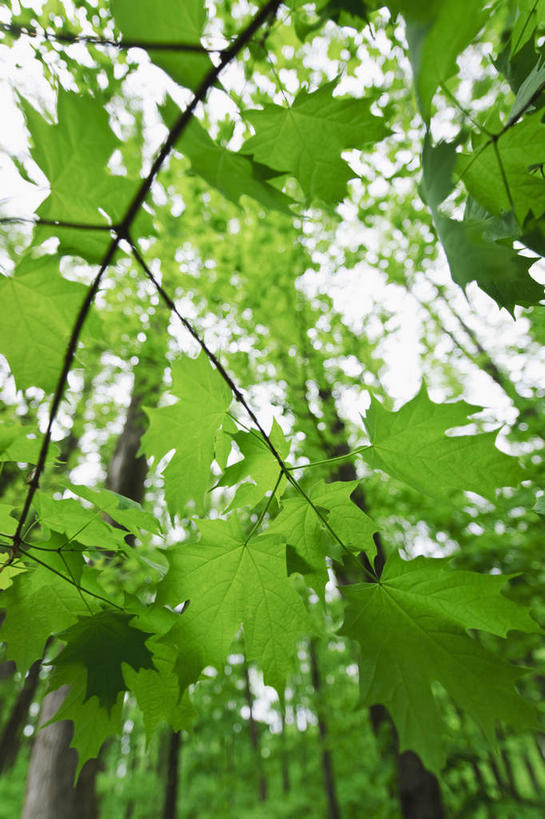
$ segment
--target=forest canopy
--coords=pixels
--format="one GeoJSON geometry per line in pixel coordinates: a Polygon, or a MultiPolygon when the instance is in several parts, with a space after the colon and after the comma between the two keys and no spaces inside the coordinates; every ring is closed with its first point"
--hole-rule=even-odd
{"type": "MultiPolygon", "coordinates": [[[[24,817],[46,802],[35,772],[42,736],[68,721],[74,724],[68,786],[98,758],[111,760],[101,781],[134,777],[165,730],[178,755],[182,736],[196,768],[220,769],[213,720],[231,739],[247,723],[249,756],[228,763],[232,780],[256,779],[255,805],[242,789],[226,809],[205,779],[186,798],[187,815],[252,815],[270,797],[263,816],[288,816],[322,803],[328,816],[482,816],[542,816],[545,767],[540,713],[543,684],[543,386],[545,211],[545,6],[531,0],[394,0],[386,4],[356,0],[217,2],[213,0],[48,0],[0,9],[0,55],[7,72],[2,92],[10,128],[1,162],[6,192],[0,206],[0,389],[0,638],[6,675],[0,769],[29,766],[24,817]],[[305,731],[318,736],[324,780],[306,770],[305,731]],[[39,702],[53,723],[40,731],[30,702],[39,702]],[[276,784],[266,761],[271,754],[281,762],[276,784]],[[131,746],[132,774],[118,765],[131,746]]],[[[128,793],[127,817],[159,815],[128,793]]],[[[104,797],[104,816],[120,816],[118,787],[104,797]]],[[[164,816],[183,799],[167,787],[164,816]]]]}

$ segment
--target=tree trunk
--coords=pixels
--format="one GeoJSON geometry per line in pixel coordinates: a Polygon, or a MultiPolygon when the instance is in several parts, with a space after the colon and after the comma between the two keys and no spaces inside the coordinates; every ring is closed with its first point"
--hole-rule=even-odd
{"type": "Polygon", "coordinates": [[[528,774],[534,790],[536,797],[541,793],[541,786],[535,770],[531,760],[528,754],[524,750],[522,753],[522,759],[528,774]]]}
{"type": "Polygon", "coordinates": [[[438,819],[444,815],[439,786],[436,777],[424,768],[418,756],[413,751],[406,751],[398,756],[399,785],[400,801],[403,816],[407,819],[438,819]]]}
{"type": "Polygon", "coordinates": [[[163,808],[162,819],[176,819],[177,815],[177,803],[179,779],[179,762],[182,739],[181,731],[171,731],[169,736],[168,749],[167,776],[165,791],[165,798],[163,808]]]}
{"type": "Polygon", "coordinates": [[[11,710],[11,712],[0,737],[0,774],[10,770],[16,760],[19,751],[22,731],[28,714],[29,709],[39,684],[39,674],[41,666],[41,660],[37,660],[31,666],[26,676],[22,687],[11,710]]]}
{"type": "MultiPolygon", "coordinates": [[[[94,782],[98,766],[97,760],[89,760],[83,768],[77,785],[74,789],[73,783],[77,760],[77,752],[69,746],[73,732],[73,725],[69,720],[55,723],[38,731],[32,750],[22,819],[93,819],[98,816],[98,806],[94,790],[94,782]]],[[[39,725],[41,726],[54,716],[64,701],[68,688],[64,686],[47,694],[42,705],[39,725]]]]}
{"type": "Polygon", "coordinates": [[[267,781],[264,772],[260,746],[260,739],[257,725],[254,718],[253,698],[250,683],[248,666],[245,659],[243,667],[246,700],[249,711],[248,726],[251,746],[254,754],[256,770],[258,775],[258,797],[260,802],[265,802],[267,798],[267,781]]]}
{"type": "Polygon", "coordinates": [[[285,712],[284,707],[280,707],[281,729],[281,763],[282,789],[283,793],[287,795],[290,791],[291,787],[290,779],[289,762],[287,746],[286,727],[285,712]]]}
{"type": "Polygon", "coordinates": [[[321,760],[324,785],[328,807],[328,819],[340,819],[341,814],[337,796],[336,786],[332,756],[328,744],[328,726],[323,706],[322,698],[323,694],[321,677],[319,668],[315,641],[311,640],[309,644],[309,652],[312,684],[316,694],[316,704],[321,751],[321,760]]]}

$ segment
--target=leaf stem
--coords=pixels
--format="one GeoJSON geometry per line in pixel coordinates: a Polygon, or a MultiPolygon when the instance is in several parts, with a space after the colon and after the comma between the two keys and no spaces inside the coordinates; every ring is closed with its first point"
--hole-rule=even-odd
{"type": "Polygon", "coordinates": [[[364,450],[370,448],[367,446],[362,446],[346,454],[316,461],[305,464],[291,466],[287,466],[288,470],[293,471],[301,469],[307,469],[319,466],[342,462],[349,460],[359,454],[364,450]]]}
{"type": "Polygon", "coordinates": [[[253,535],[259,528],[268,510],[280,483],[283,476],[283,472],[279,470],[279,474],[271,493],[267,500],[265,505],[256,522],[252,527],[245,541],[245,546],[253,535]]]}
{"type": "Polygon", "coordinates": [[[492,137],[493,135],[482,125],[477,122],[469,111],[467,111],[448,88],[445,82],[441,82],[440,87],[445,95],[464,116],[467,119],[481,132],[486,134],[487,136],[492,137]]]}

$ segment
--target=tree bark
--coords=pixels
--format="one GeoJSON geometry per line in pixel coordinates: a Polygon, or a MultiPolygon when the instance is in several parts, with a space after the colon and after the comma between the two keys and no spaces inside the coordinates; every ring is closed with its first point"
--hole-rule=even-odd
{"type": "Polygon", "coordinates": [[[323,779],[327,802],[329,819],[340,819],[341,815],[337,794],[332,755],[328,745],[328,726],[323,706],[322,698],[323,694],[321,677],[319,668],[315,640],[310,640],[309,645],[309,652],[311,671],[311,678],[316,697],[316,705],[321,751],[321,760],[323,779]]]}
{"type": "Polygon", "coordinates": [[[282,787],[283,793],[287,795],[290,791],[291,787],[287,743],[286,728],[285,711],[282,705],[280,709],[281,729],[281,765],[282,787]]]}
{"type": "Polygon", "coordinates": [[[440,790],[437,778],[424,768],[418,756],[413,751],[406,751],[398,755],[399,789],[402,814],[406,819],[438,819],[444,816],[440,790]]]}
{"type": "Polygon", "coordinates": [[[249,711],[248,726],[250,741],[254,755],[258,781],[258,785],[257,789],[259,802],[265,802],[267,798],[267,782],[264,771],[260,745],[260,739],[257,725],[254,718],[253,697],[250,684],[248,665],[245,659],[243,664],[243,668],[245,687],[245,695],[247,704],[249,711]]]}
{"type": "Polygon", "coordinates": [[[0,774],[10,770],[16,760],[20,747],[22,730],[31,704],[39,684],[39,674],[41,666],[41,660],[37,660],[31,666],[26,676],[21,689],[16,699],[0,737],[0,774]]]}
{"type": "Polygon", "coordinates": [[[179,780],[179,762],[182,739],[181,731],[171,731],[169,736],[168,749],[167,776],[165,791],[165,796],[162,815],[162,819],[176,819],[177,815],[177,804],[179,780]]]}
{"type": "MultiPolygon", "coordinates": [[[[76,787],[72,786],[77,762],[77,752],[69,746],[73,732],[73,724],[69,721],[61,721],[40,729],[36,736],[31,756],[22,819],[93,819],[98,816],[98,806],[94,790],[94,782],[98,765],[97,760],[89,760],[83,768],[76,787]]],[[[39,724],[41,726],[54,716],[64,701],[68,688],[64,686],[47,694],[43,701],[39,724]]]]}

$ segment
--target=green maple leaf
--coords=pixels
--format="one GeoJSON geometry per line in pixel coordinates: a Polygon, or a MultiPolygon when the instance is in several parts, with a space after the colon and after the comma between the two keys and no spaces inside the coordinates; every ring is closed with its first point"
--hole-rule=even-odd
{"type": "Polygon", "coordinates": [[[426,133],[422,155],[422,164],[423,176],[419,188],[419,192],[425,202],[429,205],[433,215],[437,214],[438,207],[452,191],[454,186],[453,178],[455,170],[457,157],[455,144],[441,141],[433,146],[430,136],[426,133]]]}
{"type": "Polygon", "coordinates": [[[488,127],[491,131],[497,130],[500,135],[494,141],[483,135],[476,139],[473,154],[458,154],[458,171],[469,192],[489,213],[499,216],[513,210],[521,229],[530,211],[537,220],[545,214],[545,183],[539,171],[545,161],[545,126],[542,121],[543,112],[539,111],[520,121],[501,134],[501,123],[491,122],[488,127]]]}
{"type": "Polygon", "coordinates": [[[445,760],[441,737],[445,731],[432,692],[432,683],[439,682],[448,693],[480,726],[489,740],[493,740],[496,720],[501,720],[523,727],[532,727],[536,720],[535,710],[518,695],[514,684],[525,672],[493,655],[467,633],[467,629],[479,629],[504,637],[510,629],[532,632],[539,629],[526,610],[502,595],[499,591],[508,578],[450,569],[444,561],[420,557],[407,563],[395,554],[387,562],[379,583],[365,583],[343,588],[342,592],[348,603],[341,632],[361,643],[360,685],[363,704],[384,704],[392,715],[400,737],[400,750],[411,748],[420,755],[426,767],[439,772],[445,760]]]}
{"type": "MultiPolygon", "coordinates": [[[[108,114],[101,102],[90,96],[66,91],[59,87],[57,99],[57,123],[51,123],[21,98],[21,103],[32,142],[31,155],[48,179],[51,191],[36,212],[40,218],[95,225],[110,224],[100,212],[99,207],[109,214],[113,223],[118,222],[122,209],[130,200],[128,194],[129,181],[125,177],[114,176],[107,171],[107,164],[113,152],[121,144],[110,128],[108,114]]],[[[106,232],[39,226],[35,230],[35,244],[51,236],[58,236],[60,241],[59,251],[81,256],[93,262],[100,260],[110,240],[106,232]]]]}
{"type": "MultiPolygon", "coordinates": [[[[232,486],[249,478],[250,482],[242,483],[227,510],[232,510],[247,506],[255,506],[268,492],[272,491],[279,478],[279,464],[260,434],[253,432],[238,432],[232,436],[241,451],[243,458],[225,469],[217,486],[232,486]]],[[[272,443],[282,459],[286,457],[289,451],[289,445],[279,424],[274,419],[269,437],[272,443]]]]}
{"type": "Polygon", "coordinates": [[[58,721],[69,720],[73,722],[74,732],[70,745],[78,751],[78,761],[76,771],[76,778],[78,777],[84,764],[88,759],[97,758],[104,741],[111,736],[120,736],[122,729],[123,693],[119,694],[113,708],[108,708],[102,705],[96,696],[86,699],[86,678],[79,667],[71,665],[54,669],[49,681],[49,690],[54,690],[63,686],[69,686],[65,698],[59,709],[48,724],[58,721]]]}
{"type": "Polygon", "coordinates": [[[246,542],[239,521],[232,517],[228,520],[200,521],[201,542],[184,544],[168,550],[169,572],[158,588],[158,602],[175,606],[189,599],[189,604],[174,627],[164,639],[178,647],[179,659],[177,666],[181,688],[195,681],[205,665],[220,666],[224,661],[236,633],[243,624],[248,661],[257,661],[264,673],[265,682],[281,689],[287,674],[293,666],[293,656],[299,635],[311,630],[309,617],[300,598],[287,575],[285,543],[276,536],[262,535],[246,542]]]}
{"type": "Polygon", "coordinates": [[[154,669],[152,654],[146,644],[146,640],[154,635],[133,627],[130,623],[134,615],[109,611],[103,611],[91,616],[79,616],[77,622],[57,636],[67,644],[53,662],[57,669],[73,667],[80,674],[82,669],[86,672],[87,681],[84,702],[96,695],[101,705],[110,710],[114,707],[120,693],[127,688],[123,677],[122,664],[126,664],[137,670],[141,668],[154,669]]]}
{"type": "Polygon", "coordinates": [[[390,133],[383,120],[370,114],[372,99],[334,98],[332,94],[337,80],[325,84],[312,93],[301,90],[290,107],[267,105],[260,111],[254,110],[246,112],[246,118],[255,128],[256,133],[245,142],[241,150],[252,155],[259,162],[281,173],[289,173],[297,178],[306,196],[310,199],[319,199],[327,203],[335,204],[342,200],[346,191],[346,182],[357,175],[340,156],[342,151],[352,148],[362,148],[366,145],[381,140],[390,133]]]}
{"type": "Polygon", "coordinates": [[[410,48],[409,52],[415,78],[416,92],[423,118],[428,122],[431,116],[431,103],[436,90],[440,85],[457,71],[456,58],[471,42],[486,20],[482,0],[444,0],[433,9],[433,4],[429,4],[431,19],[426,15],[427,19],[413,21],[414,3],[401,0],[396,5],[406,17],[408,22],[407,35],[410,48]]]}
{"type": "Polygon", "coordinates": [[[164,607],[147,607],[142,609],[141,604],[134,600],[136,614],[134,622],[142,631],[151,631],[154,635],[147,643],[152,652],[154,668],[143,668],[135,669],[125,663],[123,670],[123,676],[127,686],[134,695],[141,711],[147,740],[152,738],[161,724],[166,722],[173,730],[190,729],[194,714],[187,690],[181,696],[179,679],[174,669],[179,653],[176,646],[168,641],[161,642],[160,637],[168,632],[179,619],[179,614],[164,607]]]}
{"type": "Polygon", "coordinates": [[[82,595],[75,586],[42,566],[38,566],[18,575],[7,590],[3,591],[0,597],[0,605],[6,612],[6,617],[0,629],[0,638],[8,644],[8,657],[14,660],[20,673],[25,673],[33,661],[42,657],[45,644],[50,635],[63,631],[77,621],[78,616],[89,614],[89,606],[92,611],[97,609],[97,601],[87,596],[83,599],[82,595]]]}
{"type": "MultiPolygon", "coordinates": [[[[312,571],[313,586],[323,590],[328,578],[325,562],[325,555],[333,552],[335,557],[341,558],[339,547],[330,534],[326,533],[330,542],[329,549],[323,542],[324,538],[323,525],[315,511],[303,497],[297,496],[282,501],[282,508],[279,514],[268,527],[267,533],[282,535],[312,571]]],[[[311,488],[309,495],[312,501],[324,514],[330,526],[341,539],[346,547],[355,552],[365,551],[371,559],[376,553],[376,547],[372,535],[377,530],[372,520],[360,510],[349,498],[361,481],[354,481],[325,483],[321,480],[311,488]]]]}
{"type": "MultiPolygon", "coordinates": [[[[142,668],[137,671],[127,665],[124,669],[124,678],[128,687],[134,695],[142,714],[146,738],[148,743],[155,734],[162,723],[167,723],[174,731],[189,730],[194,719],[195,712],[186,690],[180,699],[180,689],[178,677],[174,671],[161,671],[142,668]]],[[[154,661],[156,661],[156,650],[167,649],[166,645],[154,644],[154,661]]]]}
{"type": "Polygon", "coordinates": [[[145,409],[151,424],[142,439],[142,450],[147,455],[153,455],[157,461],[174,448],[175,453],[164,471],[166,501],[171,514],[183,515],[190,500],[194,501],[197,512],[202,512],[210,476],[210,466],[214,456],[214,443],[216,434],[223,421],[232,398],[231,391],[217,371],[213,369],[205,355],[201,353],[195,360],[185,355],[172,365],[172,393],[179,399],[176,404],[156,409],[145,409]]]}
{"type": "MultiPolygon", "coordinates": [[[[72,327],[86,294],[86,289],[83,285],[64,279],[59,273],[59,256],[44,256],[37,259],[27,258],[20,263],[12,276],[0,277],[0,300],[2,304],[2,321],[0,329],[0,351],[7,359],[19,390],[38,385],[48,393],[55,389],[72,327]]],[[[96,316],[86,331],[96,332],[99,326],[96,316]]]]}
{"type": "Polygon", "coordinates": [[[369,13],[373,8],[374,4],[366,2],[363,0],[328,0],[320,9],[320,14],[328,17],[341,26],[351,26],[358,29],[369,22],[369,13]]]}
{"type": "Polygon", "coordinates": [[[532,102],[532,100],[537,101],[537,95],[545,88],[545,66],[541,65],[539,60],[528,74],[520,85],[517,91],[514,103],[509,113],[508,120],[515,121],[528,107],[532,102]]]}
{"type": "Polygon", "coordinates": [[[476,435],[447,436],[445,431],[468,423],[468,416],[479,411],[480,407],[470,405],[463,401],[441,404],[431,402],[423,385],[418,394],[394,413],[387,410],[373,397],[364,421],[372,446],[360,448],[361,455],[371,467],[382,469],[393,477],[432,497],[450,497],[454,490],[475,492],[494,501],[497,487],[517,485],[524,475],[516,459],[501,452],[493,445],[497,432],[489,432],[476,435]]]}
{"type": "Polygon", "coordinates": [[[197,120],[193,119],[177,146],[191,163],[192,170],[208,182],[229,200],[238,205],[241,195],[247,195],[259,202],[268,210],[276,210],[289,214],[289,206],[292,200],[280,191],[268,183],[271,173],[270,169],[263,167],[242,154],[230,150],[214,142],[197,120]]]}
{"type": "Polygon", "coordinates": [[[513,27],[510,44],[510,51],[512,56],[516,54],[533,35],[537,26],[541,26],[545,20],[545,4],[544,0],[518,0],[517,5],[517,15],[513,27]]]}
{"type": "MultiPolygon", "coordinates": [[[[49,181],[50,193],[38,208],[37,215],[43,219],[90,225],[115,225],[120,223],[140,184],[139,180],[110,173],[106,166],[115,149],[122,144],[110,128],[108,114],[102,103],[89,95],[78,94],[59,88],[57,96],[57,123],[49,122],[22,98],[21,103],[31,138],[31,154],[49,181]]],[[[59,237],[59,254],[78,255],[93,263],[100,263],[111,241],[108,231],[55,226],[37,225],[34,230],[34,245],[52,236],[59,237]]],[[[133,235],[149,235],[155,231],[148,211],[144,206],[135,219],[133,235]]]]}
{"type": "MultiPolygon", "coordinates": [[[[150,43],[186,44],[199,45],[206,18],[206,11],[202,0],[184,0],[183,4],[175,0],[155,0],[151,14],[148,0],[112,0],[112,9],[117,26],[126,40],[150,43]]],[[[212,67],[210,59],[206,53],[177,52],[150,48],[146,50],[153,62],[169,74],[176,82],[193,90],[197,88],[212,67]]]]}

